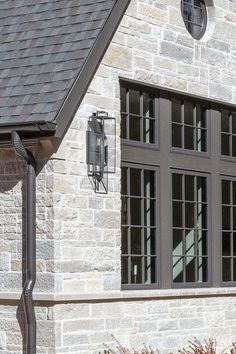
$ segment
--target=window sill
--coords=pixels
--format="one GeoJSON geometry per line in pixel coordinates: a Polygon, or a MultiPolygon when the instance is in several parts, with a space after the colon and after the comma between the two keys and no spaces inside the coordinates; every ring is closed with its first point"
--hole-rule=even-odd
{"type": "MultiPolygon", "coordinates": [[[[79,302],[83,303],[88,302],[107,302],[136,301],[166,300],[177,299],[205,298],[218,297],[236,297],[236,287],[227,288],[224,287],[220,288],[204,288],[180,289],[144,290],[107,291],[96,293],[76,293],[72,294],[64,293],[34,293],[34,299],[40,303],[47,302],[54,303],[75,302],[79,302]]],[[[0,301],[19,301],[21,295],[20,293],[6,292],[0,292],[0,301]]]]}

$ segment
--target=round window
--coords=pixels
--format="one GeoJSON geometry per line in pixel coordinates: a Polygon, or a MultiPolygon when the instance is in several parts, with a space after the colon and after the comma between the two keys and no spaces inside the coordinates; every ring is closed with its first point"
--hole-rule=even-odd
{"type": "Polygon", "coordinates": [[[182,15],[184,22],[186,28],[193,38],[198,39],[198,40],[202,38],[206,30],[207,24],[207,12],[206,5],[204,0],[181,0],[181,9],[182,15]]]}

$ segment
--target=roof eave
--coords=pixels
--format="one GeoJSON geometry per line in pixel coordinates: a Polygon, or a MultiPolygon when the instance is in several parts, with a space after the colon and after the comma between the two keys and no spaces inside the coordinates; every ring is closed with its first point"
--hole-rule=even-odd
{"type": "Polygon", "coordinates": [[[5,144],[11,141],[11,132],[13,131],[17,131],[21,137],[21,138],[26,139],[36,139],[44,137],[50,137],[54,136],[56,129],[56,124],[55,122],[45,121],[36,121],[34,122],[21,122],[17,123],[13,122],[3,123],[0,124],[0,144],[5,144]]]}
{"type": "Polygon", "coordinates": [[[72,87],[62,105],[55,119],[57,126],[55,136],[59,141],[63,138],[69,127],[75,115],[77,110],[83,99],[100,63],[123,17],[130,2],[130,0],[117,0],[113,7],[109,16],[96,40],[96,41],[89,54],[72,87]]]}

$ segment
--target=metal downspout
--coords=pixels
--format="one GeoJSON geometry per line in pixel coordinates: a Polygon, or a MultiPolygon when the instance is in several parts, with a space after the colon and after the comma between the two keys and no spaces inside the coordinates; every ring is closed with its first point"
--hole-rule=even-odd
{"type": "Polygon", "coordinates": [[[16,131],[12,131],[11,136],[13,145],[17,154],[25,160],[27,164],[26,191],[26,243],[25,247],[26,261],[26,276],[23,288],[22,294],[26,328],[26,354],[36,354],[36,321],[35,312],[32,294],[36,279],[36,163],[34,157],[30,151],[23,146],[20,136],[16,131]]]}

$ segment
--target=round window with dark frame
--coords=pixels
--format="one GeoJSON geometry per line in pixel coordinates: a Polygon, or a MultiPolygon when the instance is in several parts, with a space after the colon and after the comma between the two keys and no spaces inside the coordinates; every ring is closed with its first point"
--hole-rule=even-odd
{"type": "Polygon", "coordinates": [[[181,9],[182,15],[184,22],[186,28],[193,38],[198,40],[202,38],[206,30],[207,24],[207,12],[206,5],[204,0],[181,0],[181,9]]]}

